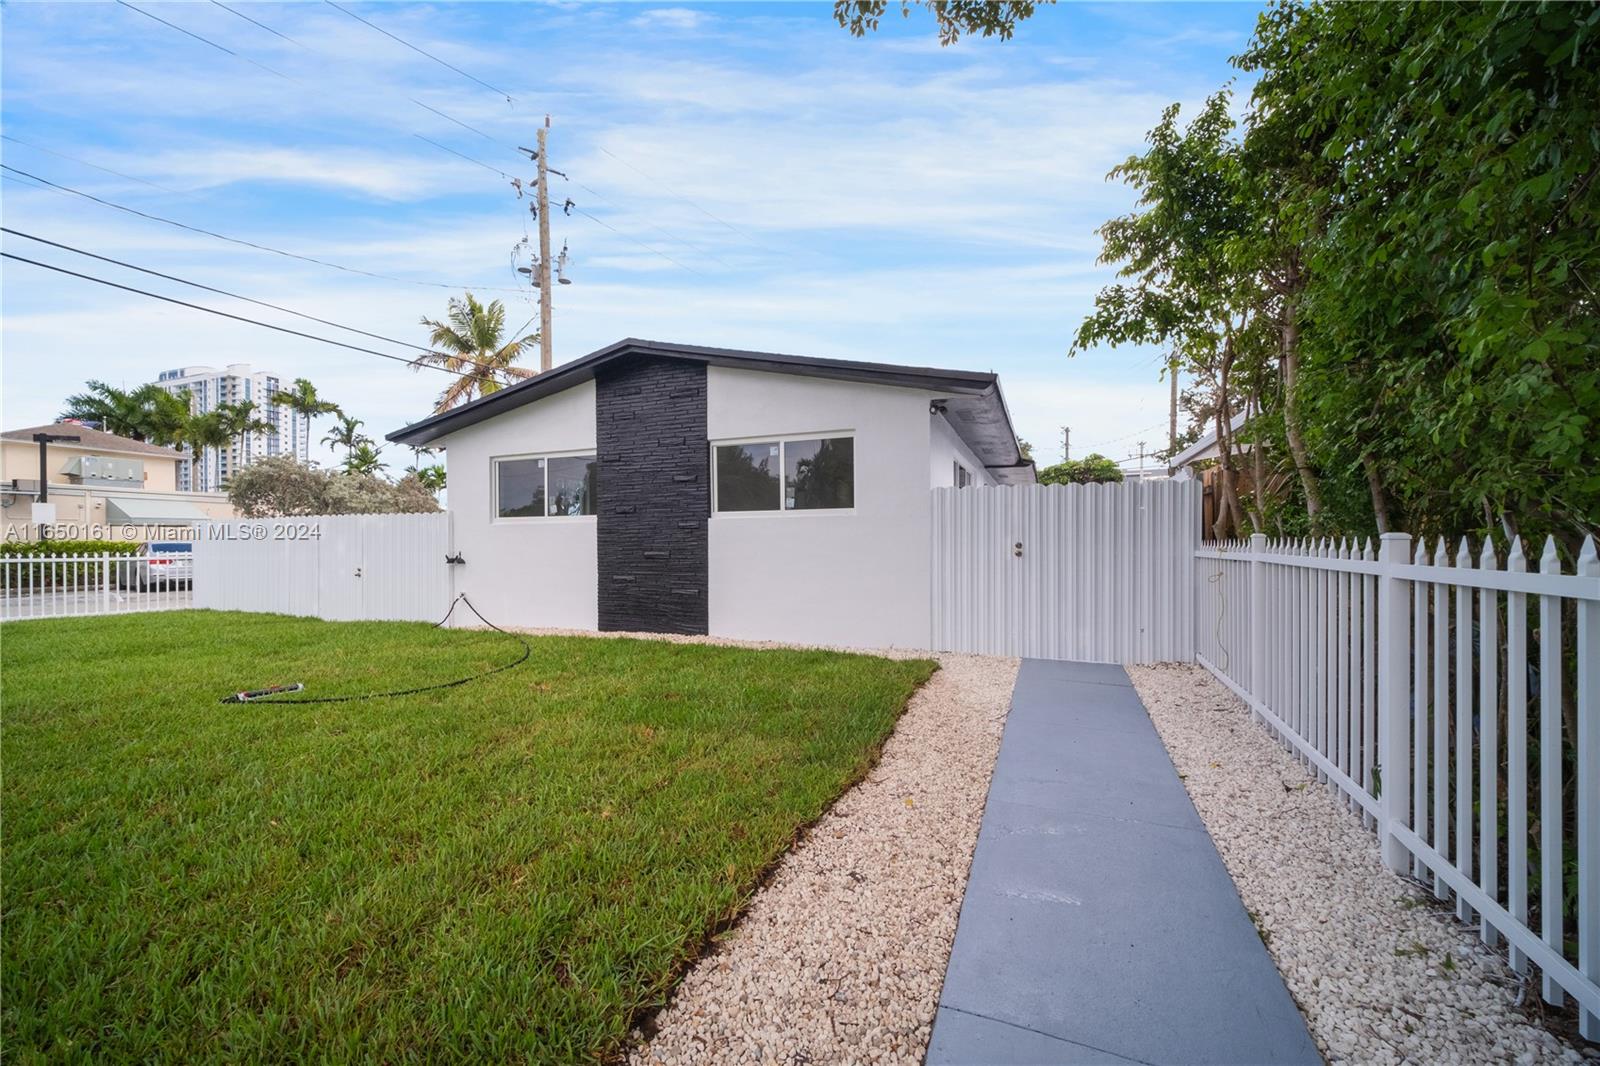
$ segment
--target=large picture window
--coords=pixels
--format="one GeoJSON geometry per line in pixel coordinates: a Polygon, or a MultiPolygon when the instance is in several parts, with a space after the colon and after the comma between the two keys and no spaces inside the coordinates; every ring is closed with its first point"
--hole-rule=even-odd
{"type": "Polygon", "coordinates": [[[497,518],[529,518],[596,515],[596,457],[592,455],[573,456],[522,457],[493,460],[496,486],[497,518]]]}
{"type": "Polygon", "coordinates": [[[802,438],[715,445],[715,509],[720,513],[734,512],[845,509],[854,507],[854,460],[852,436],[802,438]]]}

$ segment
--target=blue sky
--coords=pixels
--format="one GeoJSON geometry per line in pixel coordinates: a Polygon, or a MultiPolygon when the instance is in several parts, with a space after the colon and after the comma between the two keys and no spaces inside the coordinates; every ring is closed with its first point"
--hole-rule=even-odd
{"type": "MultiPolygon", "coordinates": [[[[1154,350],[1099,350],[1067,358],[1070,337],[1111,270],[1097,265],[1099,223],[1132,207],[1130,191],[1105,179],[1173,101],[1191,108],[1235,74],[1226,62],[1249,38],[1258,5],[1068,5],[1043,9],[1009,42],[975,41],[941,49],[926,13],[886,17],[881,33],[855,40],[832,21],[830,4],[346,4],[353,11],[502,92],[450,71],[324,3],[227,4],[280,35],[211,3],[135,4],[225,48],[225,53],[118,4],[6,3],[0,12],[0,158],[8,165],[146,212],[402,280],[373,279],[221,243],[14,180],[0,182],[0,215],[9,227],[402,340],[425,343],[419,316],[441,317],[453,285],[506,301],[511,326],[537,313],[511,262],[529,219],[500,174],[532,175],[516,151],[549,113],[554,196],[570,196],[588,214],[554,219],[555,244],[569,243],[571,285],[557,289],[554,334],[557,363],[625,336],[1000,372],[1014,419],[1043,462],[1060,459],[1060,425],[1071,425],[1074,455],[1095,449],[1119,458],[1164,440],[1167,396],[1154,350]]],[[[47,421],[89,377],[131,387],[177,365],[246,362],[311,381],[380,435],[429,413],[442,376],[221,319],[5,260],[0,280],[0,403],[6,428],[47,421]]],[[[5,235],[6,251],[362,345],[365,339],[5,235]]],[[[395,470],[410,456],[389,448],[395,470]]]]}

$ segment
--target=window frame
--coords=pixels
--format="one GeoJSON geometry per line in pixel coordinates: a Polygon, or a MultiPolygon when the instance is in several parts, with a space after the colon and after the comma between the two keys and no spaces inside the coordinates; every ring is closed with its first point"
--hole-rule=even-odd
{"type": "Polygon", "coordinates": [[[817,517],[854,515],[858,507],[854,504],[847,508],[789,508],[785,506],[787,472],[785,446],[792,442],[849,438],[852,442],[851,497],[855,501],[859,483],[855,473],[860,451],[856,448],[857,434],[855,430],[824,430],[818,431],[719,438],[709,441],[708,458],[711,483],[711,519],[725,519],[769,518],[775,516],[796,516],[817,517]],[[778,506],[771,510],[719,510],[720,485],[717,473],[717,448],[724,446],[738,446],[752,444],[777,444],[779,448],[777,470],[778,506]]]}
{"type": "Polygon", "coordinates": [[[494,455],[490,457],[491,469],[491,481],[489,497],[491,524],[509,524],[567,522],[594,522],[599,514],[561,515],[549,513],[550,501],[549,483],[550,477],[550,460],[593,456],[595,463],[600,463],[597,449],[580,449],[494,455]],[[543,460],[545,514],[541,515],[504,516],[499,513],[500,463],[520,460],[543,460]]]}
{"type": "Polygon", "coordinates": [[[958,459],[953,459],[953,487],[958,489],[976,486],[976,477],[974,471],[969,469],[958,459]]]}

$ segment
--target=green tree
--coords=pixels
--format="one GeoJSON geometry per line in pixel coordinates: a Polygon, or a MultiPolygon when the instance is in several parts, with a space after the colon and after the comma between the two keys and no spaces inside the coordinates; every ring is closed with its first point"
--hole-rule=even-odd
{"type": "MultiPolygon", "coordinates": [[[[941,45],[954,44],[962,35],[997,36],[1004,41],[1012,36],[1017,23],[1031,16],[1040,4],[1026,0],[916,0],[917,5],[927,8],[934,17],[941,45]]],[[[878,29],[882,18],[889,8],[889,0],[835,0],[835,19],[854,36],[859,37],[878,29]]],[[[900,0],[901,17],[910,17],[911,0],[900,0]]]]}
{"type": "Polygon", "coordinates": [[[1082,459],[1065,461],[1040,470],[1037,477],[1041,484],[1056,485],[1119,482],[1124,480],[1123,472],[1116,462],[1098,453],[1092,453],[1082,459]]]}
{"type": "Polygon", "coordinates": [[[305,378],[297,378],[290,389],[278,391],[271,396],[270,401],[273,405],[287,408],[305,419],[308,431],[317,417],[328,414],[342,414],[340,407],[336,404],[321,397],[313,383],[305,378]]]}
{"type": "Polygon", "coordinates": [[[345,472],[375,476],[387,466],[381,459],[382,448],[374,448],[370,442],[362,441],[351,450],[344,463],[345,472]]]}
{"type": "Polygon", "coordinates": [[[414,477],[406,477],[394,484],[371,474],[324,470],[302,464],[289,455],[264,458],[237,472],[228,485],[229,498],[241,515],[249,518],[357,513],[431,513],[440,510],[434,496],[414,477]]]}
{"type": "MultiPolygon", "coordinates": [[[[1237,486],[1236,447],[1232,429],[1235,413],[1261,401],[1271,350],[1269,294],[1262,288],[1254,260],[1244,252],[1256,222],[1230,110],[1230,92],[1215,93],[1186,127],[1180,127],[1178,105],[1169,106],[1147,138],[1148,148],[1111,171],[1140,193],[1135,211],[1105,223],[1099,231],[1105,245],[1100,262],[1117,263],[1120,281],[1097,294],[1094,310],[1078,328],[1071,352],[1100,344],[1160,344],[1211,393],[1213,424],[1219,442],[1220,496],[1215,533],[1219,538],[1242,533],[1246,524],[1237,486]]],[[[1264,522],[1260,499],[1253,501],[1257,529],[1264,522]]]]}
{"type": "Polygon", "coordinates": [[[446,468],[441,464],[433,464],[425,466],[413,466],[406,468],[405,476],[415,478],[422,486],[435,496],[446,487],[446,468]]]}
{"type": "Polygon", "coordinates": [[[1353,531],[1392,522],[1415,533],[1555,532],[1570,545],[1600,525],[1600,359],[1600,323],[1595,294],[1600,265],[1596,179],[1600,172],[1600,6],[1563,4],[1439,5],[1405,3],[1372,7],[1278,4],[1265,13],[1239,66],[1257,74],[1245,151],[1275,187],[1272,219],[1304,252],[1301,353],[1305,375],[1287,393],[1304,406],[1306,450],[1327,484],[1334,526],[1353,531]]]}
{"type": "Polygon", "coordinates": [[[420,323],[430,329],[429,342],[436,350],[418,357],[412,364],[417,368],[428,365],[441,367],[459,376],[437,398],[435,411],[443,411],[496,391],[508,384],[533,376],[533,371],[512,364],[539,340],[536,332],[507,341],[505,337],[505,308],[499,299],[483,306],[469,291],[463,299],[451,298],[445,322],[423,318],[420,323]]]}
{"type": "Polygon", "coordinates": [[[347,456],[353,454],[361,446],[371,444],[371,439],[359,431],[364,422],[340,411],[337,416],[337,422],[321,440],[324,445],[346,448],[347,456]]]}

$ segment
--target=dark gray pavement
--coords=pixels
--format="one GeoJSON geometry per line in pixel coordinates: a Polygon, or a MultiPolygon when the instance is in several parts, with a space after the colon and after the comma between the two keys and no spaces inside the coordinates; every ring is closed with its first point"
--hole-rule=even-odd
{"type": "Polygon", "coordinates": [[[1321,1058],[1123,668],[1098,664],[1024,660],[1016,683],[926,1060],[929,1064],[1112,1063],[1192,1064],[1321,1063],[1321,1058]]]}

